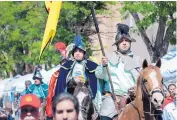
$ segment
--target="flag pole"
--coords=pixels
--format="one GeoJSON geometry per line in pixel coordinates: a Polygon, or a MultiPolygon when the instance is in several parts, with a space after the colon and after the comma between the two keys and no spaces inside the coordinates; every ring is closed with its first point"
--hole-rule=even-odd
{"type": "MultiPolygon", "coordinates": [[[[96,31],[98,36],[101,49],[103,56],[106,56],[105,53],[103,45],[99,31],[99,29],[97,19],[95,15],[94,9],[93,5],[91,8],[91,12],[95,26],[96,31]]],[[[106,68],[107,72],[111,87],[112,93],[112,97],[114,101],[115,105],[115,106],[118,112],[118,106],[116,100],[116,95],[115,94],[113,85],[110,73],[109,68],[107,65],[106,68]]]]}

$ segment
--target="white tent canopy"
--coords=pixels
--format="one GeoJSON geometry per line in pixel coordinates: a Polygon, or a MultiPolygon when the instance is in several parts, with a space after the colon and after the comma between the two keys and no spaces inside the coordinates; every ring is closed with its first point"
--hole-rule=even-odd
{"type": "MultiPolygon", "coordinates": [[[[3,93],[7,93],[13,91],[21,92],[22,91],[25,89],[25,82],[26,80],[30,80],[33,83],[34,82],[32,78],[33,78],[33,73],[31,74],[27,74],[23,76],[19,75],[15,76],[14,78],[10,78],[0,81],[0,97],[3,93]]],[[[52,76],[52,74],[60,68],[60,65],[57,66],[48,71],[42,70],[41,69],[41,73],[43,77],[43,82],[49,84],[51,76],[52,76]]]]}

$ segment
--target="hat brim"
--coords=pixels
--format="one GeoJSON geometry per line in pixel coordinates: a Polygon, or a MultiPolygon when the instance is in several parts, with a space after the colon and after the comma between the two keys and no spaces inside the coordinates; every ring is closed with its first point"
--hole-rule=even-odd
{"type": "Polygon", "coordinates": [[[36,108],[39,108],[41,106],[36,106],[33,104],[23,104],[19,107],[21,110],[22,107],[29,106],[36,108]]]}
{"type": "Polygon", "coordinates": [[[33,80],[36,80],[36,78],[39,79],[43,80],[42,79],[44,78],[34,77],[33,76],[33,80]]]}
{"type": "Polygon", "coordinates": [[[86,52],[86,49],[82,47],[78,46],[73,47],[73,50],[71,51],[76,51],[74,50],[79,49],[85,52],[86,52]]]}
{"type": "Polygon", "coordinates": [[[83,51],[85,56],[86,52],[86,49],[80,48],[79,46],[75,46],[75,48],[74,46],[71,54],[74,56],[74,53],[76,49],[79,49],[83,51]]]}
{"type": "Polygon", "coordinates": [[[123,38],[125,38],[131,42],[136,42],[136,40],[135,39],[130,37],[122,36],[120,39],[115,42],[112,46],[117,45],[118,42],[123,38]]]}

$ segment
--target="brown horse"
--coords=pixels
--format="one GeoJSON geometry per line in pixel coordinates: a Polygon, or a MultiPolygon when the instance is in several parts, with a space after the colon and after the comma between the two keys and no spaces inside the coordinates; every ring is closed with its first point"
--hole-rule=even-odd
{"type": "Polygon", "coordinates": [[[164,98],[162,87],[162,77],[160,73],[161,60],[159,59],[156,64],[155,66],[152,65],[148,65],[147,61],[145,59],[143,62],[143,69],[140,73],[140,75],[137,80],[136,93],[136,99],[126,106],[122,112],[119,117],[119,120],[155,120],[155,111],[160,110],[161,110],[161,106],[163,102],[164,98]]]}

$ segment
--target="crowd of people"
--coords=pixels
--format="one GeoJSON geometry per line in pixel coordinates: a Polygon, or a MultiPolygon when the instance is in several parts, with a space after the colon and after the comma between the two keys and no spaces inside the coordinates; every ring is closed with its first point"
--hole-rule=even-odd
{"type": "MultiPolygon", "coordinates": [[[[71,53],[72,58],[69,59],[65,58],[60,62],[61,66],[59,70],[54,73],[51,78],[49,85],[45,84],[42,80],[42,76],[40,72],[41,67],[37,67],[34,73],[33,79],[34,83],[29,80],[25,81],[25,90],[15,95],[15,99],[13,103],[7,102],[3,107],[3,98],[0,99],[1,104],[0,111],[0,120],[37,120],[41,119],[54,120],[84,120],[89,119],[112,120],[116,118],[124,107],[136,97],[135,91],[136,87],[136,80],[140,74],[142,63],[142,59],[131,51],[131,43],[136,41],[129,34],[129,27],[124,24],[118,24],[118,31],[116,36],[114,45],[116,46],[117,50],[111,53],[107,53],[106,56],[103,56],[102,61],[99,65],[93,61],[87,59],[87,52],[85,47],[82,41],[82,37],[78,35],[74,38],[75,42],[75,45],[72,50],[71,53]],[[113,100],[112,96],[112,92],[110,80],[109,80],[111,76],[113,88],[116,99],[116,101],[113,100]],[[105,67],[109,66],[110,73],[110,77],[109,77],[105,67]],[[119,112],[115,106],[115,101],[117,103],[119,112]]],[[[165,120],[177,120],[177,105],[177,101],[176,84],[170,84],[167,90],[164,95],[165,97],[164,102],[162,108],[163,112],[158,119],[165,120]]]]}
{"type": "Polygon", "coordinates": [[[163,111],[163,120],[176,120],[177,118],[177,113],[176,115],[177,111],[177,91],[176,86],[177,88],[176,84],[171,84],[168,86],[168,91],[170,92],[166,94],[166,98],[164,99],[164,103],[162,107],[163,111]]]}

